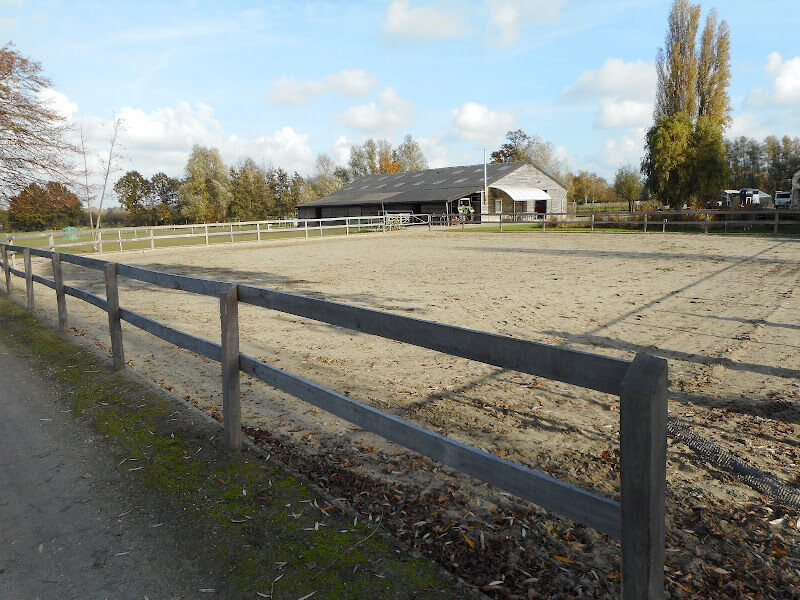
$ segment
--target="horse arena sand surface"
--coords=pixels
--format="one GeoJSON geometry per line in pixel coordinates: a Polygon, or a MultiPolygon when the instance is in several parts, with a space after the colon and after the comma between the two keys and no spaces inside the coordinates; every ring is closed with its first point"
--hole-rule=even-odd
{"type": "MultiPolygon", "coordinates": [[[[796,485],[800,471],[800,239],[687,234],[404,232],[332,238],[106,254],[104,258],[184,275],[252,284],[555,345],[629,359],[641,351],[668,358],[670,369],[669,413],[699,433],[785,482],[796,485]]],[[[251,306],[240,304],[240,351],[383,410],[598,493],[618,498],[618,398],[251,306]]],[[[306,456],[354,457],[357,471],[385,481],[406,481],[423,490],[457,488],[469,496],[477,510],[505,501],[495,490],[445,469],[416,469],[408,452],[242,375],[243,424],[268,431],[306,456]]],[[[209,412],[221,411],[220,365],[174,347],[123,323],[126,359],[132,367],[209,412]]],[[[202,338],[219,341],[219,301],[120,278],[120,305],[202,338]]],[[[710,467],[683,444],[670,443],[668,471],[669,489],[687,502],[723,502],[732,506],[760,501],[753,490],[710,467]]],[[[68,297],[71,327],[94,343],[109,347],[106,316],[90,305],[68,297]]],[[[100,273],[65,264],[65,282],[105,296],[100,273]]],[[[37,313],[55,323],[55,304],[52,291],[37,285],[37,313]]],[[[49,263],[39,261],[35,270],[50,277],[49,263]]],[[[25,286],[15,278],[15,294],[22,298],[25,286]]]]}

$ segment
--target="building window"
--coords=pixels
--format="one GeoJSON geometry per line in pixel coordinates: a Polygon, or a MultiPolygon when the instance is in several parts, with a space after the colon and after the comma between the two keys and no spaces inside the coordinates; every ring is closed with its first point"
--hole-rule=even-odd
{"type": "Polygon", "coordinates": [[[496,200],[495,201],[495,213],[502,213],[502,200],[498,199],[496,200]]]}

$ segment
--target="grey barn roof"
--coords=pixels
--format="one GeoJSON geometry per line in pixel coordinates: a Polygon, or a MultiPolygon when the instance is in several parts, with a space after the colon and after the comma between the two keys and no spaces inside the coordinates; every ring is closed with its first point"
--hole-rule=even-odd
{"type": "MultiPolygon", "coordinates": [[[[484,190],[484,164],[472,165],[433,169],[413,172],[369,175],[352,182],[332,194],[298,205],[302,207],[312,207],[390,203],[424,203],[453,200],[484,190]]],[[[489,185],[528,163],[522,161],[509,163],[493,163],[487,165],[487,179],[489,185]]]]}

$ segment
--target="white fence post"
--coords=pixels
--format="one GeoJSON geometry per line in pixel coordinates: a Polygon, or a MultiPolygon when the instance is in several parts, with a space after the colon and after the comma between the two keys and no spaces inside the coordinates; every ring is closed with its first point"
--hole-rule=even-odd
{"type": "Polygon", "coordinates": [[[257,222],[256,225],[257,239],[260,243],[261,239],[261,234],[260,223],[257,222]]]}
{"type": "Polygon", "coordinates": [[[104,253],[103,252],[102,231],[98,230],[97,235],[97,239],[99,251],[100,254],[104,253]]]}
{"type": "Polygon", "coordinates": [[[121,229],[118,229],[118,230],[119,250],[122,251],[123,250],[123,246],[122,235],[121,229]]]}
{"type": "Polygon", "coordinates": [[[48,239],[48,245],[50,252],[54,251],[55,247],[54,240],[54,236],[49,234],[48,239]]]}
{"type": "Polygon", "coordinates": [[[350,235],[349,234],[350,222],[350,218],[348,217],[345,218],[346,232],[346,236],[350,235]]]}
{"type": "Polygon", "coordinates": [[[52,265],[57,303],[59,329],[63,332],[68,331],[68,317],[65,293],[64,291],[63,274],[60,256],[59,252],[53,252],[52,257],[52,265]]]}
{"type": "Polygon", "coordinates": [[[153,250],[154,248],[154,232],[152,228],[150,228],[149,231],[149,241],[150,249],[153,250]]]}
{"type": "Polygon", "coordinates": [[[593,212],[590,215],[590,222],[591,232],[594,232],[594,228],[595,216],[593,212]]]}
{"type": "Polygon", "coordinates": [[[229,452],[235,453],[241,451],[241,422],[239,356],[238,297],[238,287],[234,283],[229,290],[220,296],[221,339],[222,351],[221,359],[222,367],[223,402],[223,432],[225,445],[229,452]]]}
{"type": "Polygon", "coordinates": [[[620,384],[620,429],[622,600],[660,600],[664,599],[666,444],[668,366],[666,360],[642,354],[637,354],[620,384]]]}
{"type": "Polygon", "coordinates": [[[232,244],[234,241],[234,227],[232,222],[230,225],[230,240],[232,244]]]}
{"type": "Polygon", "coordinates": [[[308,225],[308,221],[304,221],[304,227],[305,239],[308,239],[309,235],[308,225]]]}
{"type": "Polygon", "coordinates": [[[3,268],[5,278],[6,290],[6,294],[10,293],[10,287],[11,277],[8,252],[7,247],[4,245],[2,248],[2,252],[3,268]]]}
{"type": "Polygon", "coordinates": [[[208,225],[206,224],[204,224],[205,240],[205,245],[209,245],[208,225]]]}
{"type": "Polygon", "coordinates": [[[112,350],[114,369],[118,371],[124,369],[125,365],[123,343],[120,314],[116,263],[107,263],[104,270],[106,291],[107,309],[112,350]]]}
{"type": "Polygon", "coordinates": [[[23,251],[24,265],[26,285],[27,306],[29,310],[33,310],[35,304],[34,299],[34,294],[30,248],[25,247],[23,251]]]}

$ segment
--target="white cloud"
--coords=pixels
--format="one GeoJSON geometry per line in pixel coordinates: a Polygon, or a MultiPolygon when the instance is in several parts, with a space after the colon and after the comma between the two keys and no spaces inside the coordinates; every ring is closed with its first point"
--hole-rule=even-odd
{"type": "Polygon", "coordinates": [[[356,129],[367,132],[389,132],[396,128],[407,126],[410,122],[416,107],[411,103],[399,97],[393,88],[388,87],[378,95],[377,102],[373,101],[366,104],[351,107],[342,112],[337,118],[350,127],[356,129]]]}
{"type": "Polygon", "coordinates": [[[621,59],[611,57],[606,59],[602,66],[598,69],[585,71],[579,76],[575,83],[563,89],[562,96],[567,99],[579,99],[602,97],[619,97],[652,102],[655,96],[657,78],[655,68],[653,64],[640,60],[626,62],[621,59]]]}
{"type": "Polygon", "coordinates": [[[468,29],[459,14],[454,11],[432,6],[412,7],[407,0],[397,0],[388,7],[383,28],[386,35],[401,39],[428,40],[453,37],[467,33],[468,29]]]}
{"type": "Polygon", "coordinates": [[[350,156],[350,148],[354,141],[343,135],[339,135],[334,142],[332,157],[335,162],[342,165],[346,164],[350,156]]]}
{"type": "Polygon", "coordinates": [[[374,75],[368,74],[363,70],[343,70],[336,74],[326,76],[326,87],[332,93],[336,93],[341,95],[358,97],[368,95],[375,86],[377,79],[374,75]]]}
{"type": "Polygon", "coordinates": [[[796,105],[800,100],[800,56],[784,60],[778,52],[772,52],[767,58],[767,62],[763,70],[772,83],[772,89],[753,88],[748,93],[744,103],[746,107],[757,110],[782,108],[788,105],[796,105]]]}
{"type": "Polygon", "coordinates": [[[374,75],[368,74],[363,70],[349,70],[345,69],[335,74],[328,75],[322,80],[297,81],[294,77],[282,76],[273,84],[267,94],[267,99],[274,104],[282,104],[300,106],[307,104],[314,96],[324,93],[330,93],[354,97],[363,96],[369,94],[375,86],[377,79],[374,75]]]}
{"type": "Polygon", "coordinates": [[[542,25],[555,19],[559,16],[565,0],[488,0],[489,14],[489,30],[490,34],[489,43],[501,46],[507,46],[516,42],[519,37],[521,28],[528,26],[542,25]]]}
{"type": "Polygon", "coordinates": [[[430,167],[435,168],[450,166],[456,163],[450,153],[441,143],[441,135],[436,135],[431,137],[425,137],[415,138],[421,147],[430,167]]]}
{"type": "Polygon", "coordinates": [[[307,104],[313,96],[323,93],[324,85],[321,81],[298,81],[293,77],[281,76],[272,86],[267,94],[267,99],[274,104],[282,104],[298,106],[307,104]]]}
{"type": "Polygon", "coordinates": [[[768,56],[768,60],[765,69],[766,74],[773,80],[774,92],[774,100],[779,103],[800,102],[800,56],[784,60],[778,52],[773,52],[768,56]]]}
{"type": "Polygon", "coordinates": [[[490,145],[500,140],[507,131],[513,128],[515,121],[514,117],[509,111],[496,111],[489,109],[486,105],[473,102],[467,102],[451,112],[451,126],[457,136],[465,140],[490,145]]]}
{"type": "MultiPolygon", "coordinates": [[[[227,133],[216,118],[212,107],[203,103],[180,102],[173,106],[162,107],[149,112],[135,107],[123,107],[116,116],[122,120],[123,126],[119,139],[121,159],[116,165],[122,170],[136,169],[147,177],[160,170],[174,176],[182,174],[191,148],[196,144],[218,148],[227,164],[232,164],[247,155],[260,163],[270,163],[290,171],[312,172],[315,156],[308,143],[308,135],[285,126],[255,138],[246,138],[227,133]]],[[[80,118],[77,105],[60,92],[51,90],[46,93],[53,107],[72,121],[76,144],[79,124],[83,127],[90,169],[97,166],[100,160],[108,151],[108,140],[114,120],[93,116],[80,118]]]]}
{"type": "Polygon", "coordinates": [[[597,166],[599,171],[607,177],[613,178],[614,173],[619,166],[627,164],[638,166],[644,151],[644,130],[640,129],[632,134],[625,134],[618,137],[607,137],[604,141],[602,153],[594,157],[594,162],[597,166]]]}
{"type": "Polygon", "coordinates": [[[732,116],[732,121],[726,133],[726,137],[733,138],[741,136],[752,137],[758,139],[762,139],[771,133],[770,130],[761,123],[757,115],[752,113],[743,113],[732,116]]]}
{"type": "Polygon", "coordinates": [[[645,126],[651,121],[656,87],[656,72],[653,64],[640,60],[627,62],[621,59],[611,57],[606,59],[600,69],[583,71],[573,84],[565,87],[560,96],[566,101],[599,103],[595,126],[602,129],[611,128],[636,128],[645,126]]]}
{"type": "Polygon", "coordinates": [[[54,111],[65,119],[70,120],[77,111],[78,107],[76,103],[70,101],[66,95],[51,88],[43,88],[37,94],[39,99],[44,103],[48,105],[50,109],[54,111]]]}
{"type": "Polygon", "coordinates": [[[653,110],[653,104],[649,102],[641,102],[633,100],[619,100],[615,98],[605,98],[600,100],[600,111],[597,117],[596,125],[601,128],[616,128],[639,127],[645,126],[652,120],[653,110]]]}

